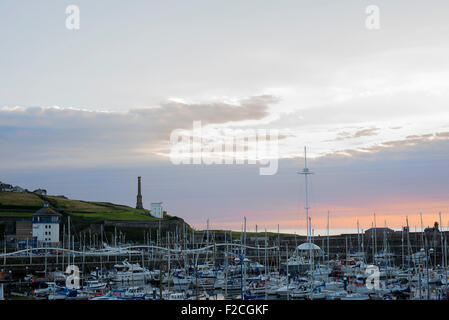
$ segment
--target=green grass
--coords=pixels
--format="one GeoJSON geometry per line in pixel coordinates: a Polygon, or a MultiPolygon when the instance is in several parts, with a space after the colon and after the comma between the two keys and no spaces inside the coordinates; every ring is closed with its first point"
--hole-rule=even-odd
{"type": "Polygon", "coordinates": [[[97,212],[93,213],[79,212],[72,212],[71,214],[78,217],[89,218],[97,220],[124,220],[143,221],[141,220],[150,221],[154,221],[158,219],[141,213],[130,211],[117,211],[115,212],[97,212]]]}
{"type": "Polygon", "coordinates": [[[118,211],[118,209],[102,205],[99,205],[93,202],[90,202],[78,200],[74,200],[66,199],[62,197],[50,196],[45,197],[53,201],[55,206],[59,208],[63,208],[69,211],[78,212],[99,212],[118,211]]]}
{"type": "Polygon", "coordinates": [[[104,202],[95,202],[67,199],[63,197],[53,196],[40,196],[30,193],[0,192],[0,216],[9,217],[29,217],[36,211],[43,206],[43,200],[48,201],[51,206],[55,208],[64,208],[64,214],[68,214],[78,218],[79,221],[85,220],[86,223],[100,222],[106,220],[122,221],[126,220],[137,221],[153,221],[158,219],[147,215],[148,211],[136,209],[127,206],[104,202]]]}
{"type": "Polygon", "coordinates": [[[0,211],[0,217],[30,217],[32,216],[33,212],[4,212],[0,211]]]}
{"type": "Polygon", "coordinates": [[[43,200],[38,197],[37,195],[30,193],[5,192],[0,192],[0,206],[6,206],[35,207],[43,207],[43,200]]]}

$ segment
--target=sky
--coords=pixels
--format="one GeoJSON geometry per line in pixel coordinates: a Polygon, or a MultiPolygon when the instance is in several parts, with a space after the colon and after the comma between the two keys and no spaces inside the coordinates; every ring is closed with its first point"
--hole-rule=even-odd
{"type": "MultiPolygon", "coordinates": [[[[296,173],[304,166],[303,147],[308,147],[308,166],[314,173],[309,179],[312,226],[317,233],[326,232],[328,209],[330,213],[330,227],[335,231],[354,230],[358,220],[362,229],[371,227],[375,212],[378,226],[401,227],[408,216],[411,227],[420,227],[419,212],[423,214],[424,226],[432,225],[442,212],[443,226],[448,226],[449,128],[449,29],[447,1],[250,1],[38,1],[3,0],[0,7],[0,180],[31,189],[41,187],[53,194],[63,194],[75,199],[107,201],[135,206],[136,176],[142,176],[144,205],[162,201],[166,210],[201,229],[209,218],[212,227],[240,230],[245,216],[249,229],[276,230],[305,233],[305,178],[296,173]],[[187,137],[195,137],[194,123],[201,121],[203,137],[214,151],[226,137],[225,130],[265,130],[278,133],[277,172],[272,175],[260,175],[261,164],[174,164],[170,155],[173,149],[172,134],[180,129],[187,137]],[[75,4],[79,10],[79,30],[66,28],[66,7],[75,4]],[[366,7],[375,5],[378,10],[378,29],[369,29],[366,23],[371,16],[366,7]]],[[[245,154],[214,153],[219,158],[243,158],[245,154]]],[[[253,160],[274,159],[256,154],[253,160]]]]}

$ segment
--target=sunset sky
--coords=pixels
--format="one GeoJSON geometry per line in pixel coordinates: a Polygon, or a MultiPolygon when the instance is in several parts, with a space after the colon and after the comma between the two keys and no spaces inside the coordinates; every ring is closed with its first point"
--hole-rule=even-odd
{"type": "Polygon", "coordinates": [[[310,178],[310,200],[312,224],[316,234],[324,234],[329,210],[333,232],[354,231],[359,220],[361,229],[370,229],[375,212],[377,226],[401,227],[408,216],[411,229],[420,227],[420,211],[426,226],[432,225],[441,211],[444,228],[449,229],[449,27],[448,1],[297,1],[233,1],[194,0],[190,1],[6,1],[0,4],[0,181],[30,189],[43,187],[51,194],[63,194],[74,199],[107,201],[135,206],[137,175],[142,176],[144,206],[149,208],[151,202],[163,202],[167,211],[202,229],[209,218],[212,228],[240,229],[246,215],[249,230],[276,230],[278,223],[282,231],[305,233],[304,177],[296,173],[303,168],[303,147],[308,147],[309,167],[314,173],[310,178]],[[171,132],[178,129],[191,130],[194,121],[201,121],[208,138],[216,142],[213,129],[274,129],[279,131],[279,168],[275,175],[259,176],[259,165],[175,165],[169,160],[171,132]],[[76,4],[80,11],[80,30],[66,29],[66,6],[76,4]],[[379,7],[380,30],[369,30],[365,24],[369,4],[379,7]]]}

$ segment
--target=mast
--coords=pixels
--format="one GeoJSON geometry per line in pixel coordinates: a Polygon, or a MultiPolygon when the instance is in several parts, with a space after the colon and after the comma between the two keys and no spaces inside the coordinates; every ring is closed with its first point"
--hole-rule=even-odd
{"type": "Polygon", "coordinates": [[[329,229],[330,225],[329,220],[330,214],[328,209],[327,225],[327,249],[328,265],[328,269],[329,267],[330,254],[329,243],[329,238],[330,234],[329,229]]]}
{"type": "Polygon", "coordinates": [[[424,248],[424,232],[423,223],[422,212],[420,212],[420,216],[421,230],[422,248],[423,246],[424,248]]]}
{"type": "Polygon", "coordinates": [[[411,251],[410,236],[409,230],[408,215],[406,218],[407,242],[407,258],[408,268],[410,268],[410,262],[411,254],[410,249],[411,251]]]}
{"type": "Polygon", "coordinates": [[[361,234],[361,249],[363,253],[363,258],[366,263],[364,244],[364,231],[362,227],[361,234]]]}
{"type": "MultiPolygon", "coordinates": [[[[309,260],[311,268],[312,268],[312,264],[313,260],[312,255],[312,247],[313,246],[309,245],[309,260]]],[[[313,241],[311,229],[310,231],[310,241],[307,242],[311,243],[313,241]]],[[[311,228],[311,217],[309,217],[309,227],[311,228]]]]}
{"type": "Polygon", "coordinates": [[[374,212],[374,248],[375,256],[377,253],[377,234],[376,219],[376,215],[374,212]]]}
{"type": "Polygon", "coordinates": [[[258,227],[256,223],[256,240],[257,254],[258,260],[257,260],[260,264],[260,253],[259,246],[258,231],[258,227]]]}
{"type": "Polygon", "coordinates": [[[209,219],[207,219],[207,224],[206,231],[207,229],[206,233],[206,237],[207,247],[209,244],[209,219]]]}
{"type": "Polygon", "coordinates": [[[307,158],[306,147],[304,147],[304,167],[302,171],[296,173],[304,175],[305,179],[305,200],[306,204],[305,207],[306,211],[307,231],[307,242],[310,242],[310,234],[309,215],[309,209],[308,190],[308,175],[313,174],[307,167],[307,158]]]}
{"type": "Polygon", "coordinates": [[[71,247],[70,242],[71,244],[71,235],[70,231],[71,227],[70,222],[70,216],[68,216],[68,247],[69,251],[71,247]]]}
{"type": "Polygon", "coordinates": [[[280,231],[279,227],[280,229],[279,223],[277,227],[278,239],[278,254],[279,252],[278,260],[278,264],[280,270],[281,264],[281,253],[280,236],[280,231]]]}
{"type": "Polygon", "coordinates": [[[267,277],[267,266],[268,262],[267,249],[268,246],[267,231],[265,227],[265,251],[264,249],[265,257],[264,256],[265,263],[264,261],[265,269],[265,277],[267,277]]]}
{"type": "MultiPolygon", "coordinates": [[[[374,232],[372,232],[371,235],[372,250],[372,254],[373,264],[375,263],[375,255],[374,240],[374,232]]],[[[372,230],[374,230],[374,225],[372,222],[372,230]]]]}
{"type": "Polygon", "coordinates": [[[444,262],[444,243],[443,238],[442,223],[441,212],[439,212],[440,227],[439,225],[440,230],[441,246],[441,257],[442,261],[441,264],[444,270],[445,267],[444,262]]]}
{"type": "Polygon", "coordinates": [[[401,237],[401,243],[402,259],[402,264],[401,268],[404,268],[405,263],[404,258],[405,258],[404,255],[404,227],[402,228],[401,237]]]}
{"type": "MultiPolygon", "coordinates": [[[[244,219],[244,226],[243,241],[244,239],[243,243],[246,247],[246,225],[247,220],[245,216],[244,219]]],[[[244,250],[245,254],[246,252],[246,248],[244,250]]]]}
{"type": "Polygon", "coordinates": [[[358,249],[358,253],[360,253],[360,240],[359,225],[359,221],[357,218],[357,237],[358,249]]]}

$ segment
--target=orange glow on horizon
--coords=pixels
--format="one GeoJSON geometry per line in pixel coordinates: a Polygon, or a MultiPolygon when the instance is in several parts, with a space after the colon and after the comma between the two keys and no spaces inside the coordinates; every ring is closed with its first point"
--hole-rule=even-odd
{"type": "MultiPolygon", "coordinates": [[[[439,212],[441,212],[442,227],[446,229],[449,227],[449,200],[443,201],[402,199],[397,201],[379,202],[374,206],[366,205],[365,207],[347,206],[335,206],[324,204],[312,204],[310,214],[312,221],[312,229],[327,229],[327,211],[329,208],[330,214],[330,229],[351,229],[356,230],[358,219],[360,231],[370,229],[374,224],[374,213],[376,213],[376,226],[380,227],[399,228],[406,225],[406,219],[408,216],[408,223],[411,231],[421,231],[421,225],[420,212],[422,213],[423,227],[433,226],[434,222],[440,223],[439,212]]],[[[247,216],[247,231],[252,233],[255,229],[255,225],[258,225],[258,231],[262,232],[266,229],[272,231],[277,229],[278,223],[280,230],[292,230],[305,231],[306,227],[305,210],[294,207],[287,207],[285,208],[280,208],[274,212],[270,210],[251,212],[234,213],[226,220],[210,221],[210,228],[241,231],[243,227],[243,217],[247,216]],[[280,217],[277,219],[272,219],[275,217],[280,217]]],[[[205,223],[201,222],[192,224],[198,229],[205,229],[205,223]]]]}

